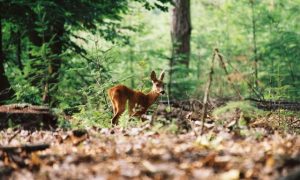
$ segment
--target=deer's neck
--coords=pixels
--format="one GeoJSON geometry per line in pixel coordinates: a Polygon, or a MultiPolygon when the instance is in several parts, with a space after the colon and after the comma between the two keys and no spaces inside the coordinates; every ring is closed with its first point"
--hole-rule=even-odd
{"type": "Polygon", "coordinates": [[[156,101],[160,94],[156,92],[151,90],[146,96],[147,96],[148,104],[148,106],[150,106],[156,101]]]}

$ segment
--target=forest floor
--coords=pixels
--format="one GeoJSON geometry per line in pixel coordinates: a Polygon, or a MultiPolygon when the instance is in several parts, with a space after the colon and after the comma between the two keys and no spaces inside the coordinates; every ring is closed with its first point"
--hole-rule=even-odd
{"type": "Polygon", "coordinates": [[[300,165],[300,136],[296,134],[291,134],[261,127],[249,127],[241,129],[232,129],[212,124],[207,127],[203,135],[199,135],[200,126],[194,123],[192,130],[184,133],[177,133],[149,128],[135,127],[126,129],[120,128],[105,129],[97,128],[91,128],[84,130],[66,131],[59,129],[52,131],[30,131],[11,128],[1,131],[0,144],[7,149],[0,149],[0,179],[119,179],[222,179],[226,180],[235,179],[277,179],[288,175],[299,177],[300,165]],[[26,150],[27,146],[20,147],[25,144],[37,145],[49,143],[50,147],[40,151],[26,150]]]}

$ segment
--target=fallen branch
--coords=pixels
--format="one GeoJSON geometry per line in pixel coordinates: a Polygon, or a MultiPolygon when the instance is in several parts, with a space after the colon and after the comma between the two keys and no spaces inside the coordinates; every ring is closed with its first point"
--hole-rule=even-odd
{"type": "Polygon", "coordinates": [[[246,99],[252,101],[256,103],[257,107],[266,110],[270,110],[283,109],[296,111],[300,111],[300,103],[298,102],[280,101],[268,100],[270,101],[264,100],[259,100],[251,98],[248,98],[246,99]]]}
{"type": "Polygon", "coordinates": [[[38,106],[27,104],[11,104],[9,105],[1,105],[0,108],[0,129],[4,129],[9,127],[10,120],[14,125],[19,125],[25,129],[29,130],[36,129],[52,129],[52,128],[57,126],[57,116],[52,113],[50,108],[45,106],[38,106]]]}
{"type": "Polygon", "coordinates": [[[21,131],[21,129],[19,129],[8,139],[8,143],[10,143],[21,131]]]}
{"type": "Polygon", "coordinates": [[[0,146],[0,151],[7,152],[7,153],[11,153],[19,151],[24,151],[28,153],[31,152],[44,150],[50,147],[50,145],[48,144],[39,144],[35,145],[29,145],[13,146],[0,146]]]}

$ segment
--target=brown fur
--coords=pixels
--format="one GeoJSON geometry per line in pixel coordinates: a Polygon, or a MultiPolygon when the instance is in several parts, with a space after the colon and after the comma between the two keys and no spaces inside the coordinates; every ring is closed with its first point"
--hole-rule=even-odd
{"type": "Polygon", "coordinates": [[[159,80],[156,77],[156,75],[154,71],[152,71],[151,76],[152,81],[153,85],[152,89],[149,93],[145,94],[139,91],[136,91],[129,88],[123,85],[118,85],[113,87],[108,90],[108,94],[112,103],[114,115],[112,119],[112,124],[118,124],[118,120],[121,115],[125,110],[126,106],[127,101],[128,103],[129,114],[132,116],[136,116],[140,117],[141,115],[145,114],[147,110],[157,99],[160,95],[160,93],[164,93],[163,86],[163,82],[162,82],[164,75],[164,73],[161,74],[159,80]]]}

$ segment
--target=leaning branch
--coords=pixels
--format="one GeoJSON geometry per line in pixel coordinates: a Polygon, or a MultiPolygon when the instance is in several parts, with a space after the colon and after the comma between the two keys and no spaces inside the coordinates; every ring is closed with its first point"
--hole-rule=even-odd
{"type": "MultiPolygon", "coordinates": [[[[219,63],[220,61],[221,66],[224,70],[227,77],[229,76],[229,73],[226,67],[223,56],[220,54],[218,49],[215,49],[216,53],[218,57],[219,63]]],[[[243,98],[238,88],[232,83],[227,79],[229,82],[229,83],[232,87],[238,96],[240,100],[243,100],[243,98]]]]}
{"type": "Polygon", "coordinates": [[[206,87],[203,101],[202,118],[201,134],[203,133],[204,129],[204,125],[205,119],[207,115],[207,111],[208,101],[209,93],[213,78],[214,70],[214,64],[215,58],[218,52],[218,49],[215,49],[213,55],[212,54],[211,65],[210,70],[209,77],[206,87]]]}

